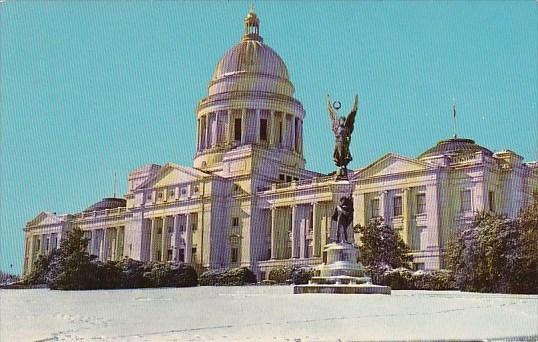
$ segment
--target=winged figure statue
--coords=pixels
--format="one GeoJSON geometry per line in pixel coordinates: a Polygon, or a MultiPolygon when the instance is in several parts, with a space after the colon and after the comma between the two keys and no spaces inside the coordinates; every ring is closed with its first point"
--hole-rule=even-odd
{"type": "Polygon", "coordinates": [[[355,96],[354,104],[349,114],[345,117],[337,115],[337,109],[331,103],[330,96],[327,94],[327,107],[332,124],[332,129],[335,135],[335,146],[333,154],[333,159],[335,163],[340,169],[339,175],[346,175],[347,166],[352,159],[349,147],[351,140],[351,135],[353,131],[355,118],[358,108],[358,95],[355,96]]]}

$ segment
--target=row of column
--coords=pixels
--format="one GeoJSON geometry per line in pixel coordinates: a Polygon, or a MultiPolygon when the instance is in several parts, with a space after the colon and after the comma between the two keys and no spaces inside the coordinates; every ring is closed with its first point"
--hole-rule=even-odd
{"type": "Polygon", "coordinates": [[[271,259],[285,259],[289,257],[296,258],[321,257],[321,247],[327,244],[330,234],[332,225],[330,215],[327,210],[328,206],[321,203],[315,202],[310,204],[294,205],[287,207],[271,207],[271,259]],[[291,243],[291,252],[289,256],[281,248],[289,242],[291,243]],[[310,239],[307,238],[311,233],[312,255],[308,253],[310,239]]]}
{"type": "Polygon", "coordinates": [[[110,227],[99,229],[95,229],[88,231],[87,235],[89,239],[89,243],[88,246],[90,255],[97,256],[99,260],[103,261],[112,260],[122,260],[124,256],[125,226],[121,226],[119,227],[110,227]]]}
{"type": "Polygon", "coordinates": [[[271,146],[289,148],[300,153],[302,152],[302,121],[291,114],[275,111],[264,111],[269,114],[262,114],[260,109],[245,109],[240,109],[241,113],[240,116],[234,114],[234,110],[230,110],[213,112],[203,115],[197,120],[198,139],[197,146],[197,150],[200,151],[224,145],[231,146],[237,141],[241,144],[255,143],[259,144],[262,140],[260,128],[262,118],[267,120],[267,138],[264,140],[271,146]],[[237,137],[236,131],[236,119],[240,119],[240,137],[237,137]]]}
{"type": "Polygon", "coordinates": [[[58,233],[50,233],[48,234],[38,234],[30,235],[26,238],[24,274],[28,273],[32,270],[33,263],[36,259],[38,255],[44,255],[59,247],[59,243],[60,237],[58,233]]]}
{"type": "Polygon", "coordinates": [[[168,216],[156,217],[147,219],[150,233],[149,250],[149,261],[170,261],[192,263],[192,251],[193,245],[192,240],[194,220],[194,214],[179,214],[168,216]],[[183,247],[183,257],[180,256],[181,247],[183,247]],[[181,238],[184,231],[183,240],[181,238]]]}

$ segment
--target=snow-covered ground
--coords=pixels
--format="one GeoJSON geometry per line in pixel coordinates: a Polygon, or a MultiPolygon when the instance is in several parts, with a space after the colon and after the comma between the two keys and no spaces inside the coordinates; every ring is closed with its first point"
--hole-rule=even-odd
{"type": "Polygon", "coordinates": [[[339,295],[317,294],[293,295],[291,286],[261,287],[209,287],[65,292],[42,289],[32,290],[0,290],[0,341],[176,341],[320,341],[357,340],[444,339],[486,339],[526,336],[535,341],[538,335],[538,296],[473,294],[456,292],[393,291],[392,295],[339,295]]]}

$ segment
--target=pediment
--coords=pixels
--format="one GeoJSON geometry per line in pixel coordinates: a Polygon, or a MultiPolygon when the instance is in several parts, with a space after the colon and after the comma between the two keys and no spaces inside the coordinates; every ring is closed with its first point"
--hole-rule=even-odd
{"type": "Polygon", "coordinates": [[[64,220],[56,215],[52,213],[46,212],[41,212],[40,214],[35,217],[35,218],[28,222],[28,225],[49,225],[60,224],[64,222],[64,220]]]}
{"type": "Polygon", "coordinates": [[[366,167],[358,171],[354,174],[353,179],[362,179],[366,178],[400,174],[411,172],[430,170],[432,166],[424,162],[417,160],[408,158],[391,153],[389,153],[366,167]]]}
{"type": "Polygon", "coordinates": [[[209,175],[199,170],[193,168],[180,166],[175,164],[170,163],[167,164],[157,172],[155,176],[150,179],[139,186],[139,188],[156,188],[169,186],[177,184],[186,183],[192,182],[203,178],[209,175]]]}

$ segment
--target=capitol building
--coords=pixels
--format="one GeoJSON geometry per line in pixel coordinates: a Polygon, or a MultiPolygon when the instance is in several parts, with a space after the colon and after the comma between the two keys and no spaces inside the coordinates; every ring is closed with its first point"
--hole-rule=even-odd
{"type": "MultiPolygon", "coordinates": [[[[312,266],[320,264],[322,247],[336,237],[336,223],[330,219],[336,204],[342,196],[352,195],[354,203],[354,224],[363,225],[374,217],[382,217],[386,223],[398,232],[411,249],[414,269],[438,269],[444,267],[444,253],[450,235],[470,223],[476,211],[492,211],[513,217],[531,201],[533,191],[538,191],[538,162],[524,162],[521,156],[509,150],[494,153],[470,139],[454,138],[442,140],[416,157],[406,157],[390,153],[359,169],[349,171],[349,182],[337,181],[335,176],[306,169],[303,151],[303,135],[315,133],[302,131],[307,116],[300,101],[294,97],[294,88],[284,61],[261,39],[258,15],[250,11],[244,21],[244,33],[239,43],[226,52],[217,65],[209,83],[207,96],[199,101],[196,112],[197,138],[193,166],[185,166],[169,163],[163,165],[149,164],[132,171],[127,178],[127,192],[123,198],[106,198],[77,213],[61,215],[44,211],[27,223],[25,229],[24,274],[28,274],[38,256],[59,247],[61,239],[74,227],[80,227],[89,239],[88,252],[103,261],[130,258],[145,261],[170,261],[190,263],[198,270],[245,266],[251,268],[260,279],[265,279],[273,267],[285,265],[312,266]]],[[[358,236],[350,228],[349,235],[357,242],[358,236]]]]}

